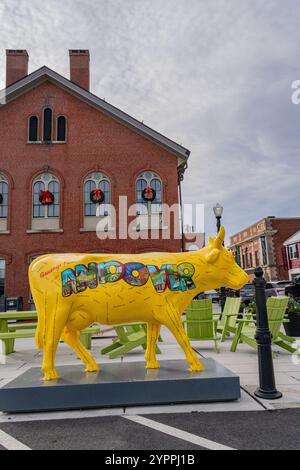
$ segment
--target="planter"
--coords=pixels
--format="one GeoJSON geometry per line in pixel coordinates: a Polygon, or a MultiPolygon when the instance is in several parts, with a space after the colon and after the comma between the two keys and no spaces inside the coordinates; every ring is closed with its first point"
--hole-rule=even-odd
{"type": "Polygon", "coordinates": [[[288,313],[287,316],[289,320],[289,323],[284,323],[284,328],[287,335],[293,337],[300,337],[300,313],[288,313]]]}

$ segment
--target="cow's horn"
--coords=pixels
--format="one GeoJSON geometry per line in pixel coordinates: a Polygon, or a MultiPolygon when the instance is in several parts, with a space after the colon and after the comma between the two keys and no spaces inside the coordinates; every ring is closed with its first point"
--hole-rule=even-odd
{"type": "Polygon", "coordinates": [[[223,226],[221,226],[218,234],[214,242],[215,247],[219,249],[221,248],[224,242],[225,236],[225,230],[223,226]]]}

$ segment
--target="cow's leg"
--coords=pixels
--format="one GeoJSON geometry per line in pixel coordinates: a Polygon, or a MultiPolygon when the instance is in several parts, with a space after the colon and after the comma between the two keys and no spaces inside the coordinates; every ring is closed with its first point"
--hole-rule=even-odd
{"type": "Polygon", "coordinates": [[[189,340],[182,323],[181,319],[181,315],[169,304],[164,311],[162,317],[162,323],[171,331],[178,343],[182,348],[186,356],[187,361],[190,365],[190,371],[201,371],[205,370],[204,366],[201,363],[196,354],[193,350],[190,344],[189,340]]]}
{"type": "Polygon", "coordinates": [[[44,352],[42,370],[44,373],[44,380],[46,381],[57,380],[59,377],[57,372],[55,369],[55,357],[57,349],[62,332],[65,325],[66,317],[65,313],[57,310],[46,326],[46,335],[44,345],[44,352]]]}
{"type": "Polygon", "coordinates": [[[156,346],[159,335],[160,329],[160,324],[151,322],[147,322],[147,348],[145,356],[145,359],[147,362],[146,368],[151,369],[155,369],[159,368],[159,363],[156,358],[156,346]]]}
{"type": "Polygon", "coordinates": [[[82,361],[87,366],[85,372],[98,372],[100,369],[96,362],[92,356],[88,351],[82,344],[79,340],[80,332],[75,331],[70,329],[66,327],[63,332],[62,336],[62,340],[72,348],[77,354],[82,361]]]}

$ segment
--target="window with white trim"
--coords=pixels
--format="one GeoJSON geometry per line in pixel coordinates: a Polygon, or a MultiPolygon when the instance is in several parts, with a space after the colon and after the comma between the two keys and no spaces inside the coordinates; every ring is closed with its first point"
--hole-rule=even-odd
{"type": "Polygon", "coordinates": [[[8,208],[8,196],[9,188],[7,179],[2,175],[0,173],[0,233],[1,231],[5,231],[7,230],[8,208]]]}
{"type": "Polygon", "coordinates": [[[162,208],[163,200],[162,195],[163,187],[161,179],[157,173],[150,171],[146,171],[139,175],[136,181],[136,204],[138,220],[138,224],[137,229],[155,228],[153,229],[161,228],[162,224],[162,208]]]}
{"type": "Polygon", "coordinates": [[[298,259],[299,257],[298,248],[297,244],[293,244],[288,246],[289,255],[289,259],[291,260],[298,259]]]}
{"type": "Polygon", "coordinates": [[[32,228],[35,230],[54,230],[59,228],[60,206],[60,184],[57,177],[50,173],[44,173],[35,178],[32,189],[32,228]]]}
{"type": "Polygon", "coordinates": [[[84,181],[84,228],[89,229],[95,229],[99,220],[110,216],[111,192],[111,184],[109,179],[103,172],[94,172],[86,177],[84,181]],[[98,198],[100,202],[96,202],[98,198]]]}

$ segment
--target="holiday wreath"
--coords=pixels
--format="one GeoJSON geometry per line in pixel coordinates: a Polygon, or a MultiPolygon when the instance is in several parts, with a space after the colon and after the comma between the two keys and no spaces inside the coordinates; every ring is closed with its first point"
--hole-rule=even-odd
{"type": "Polygon", "coordinates": [[[143,199],[148,202],[153,202],[155,200],[156,196],[156,192],[153,188],[149,187],[147,187],[143,190],[142,195],[143,199]]]}
{"type": "Polygon", "coordinates": [[[91,191],[90,196],[90,200],[95,204],[102,204],[104,201],[105,195],[104,197],[104,192],[100,189],[95,189],[91,191]]]}

